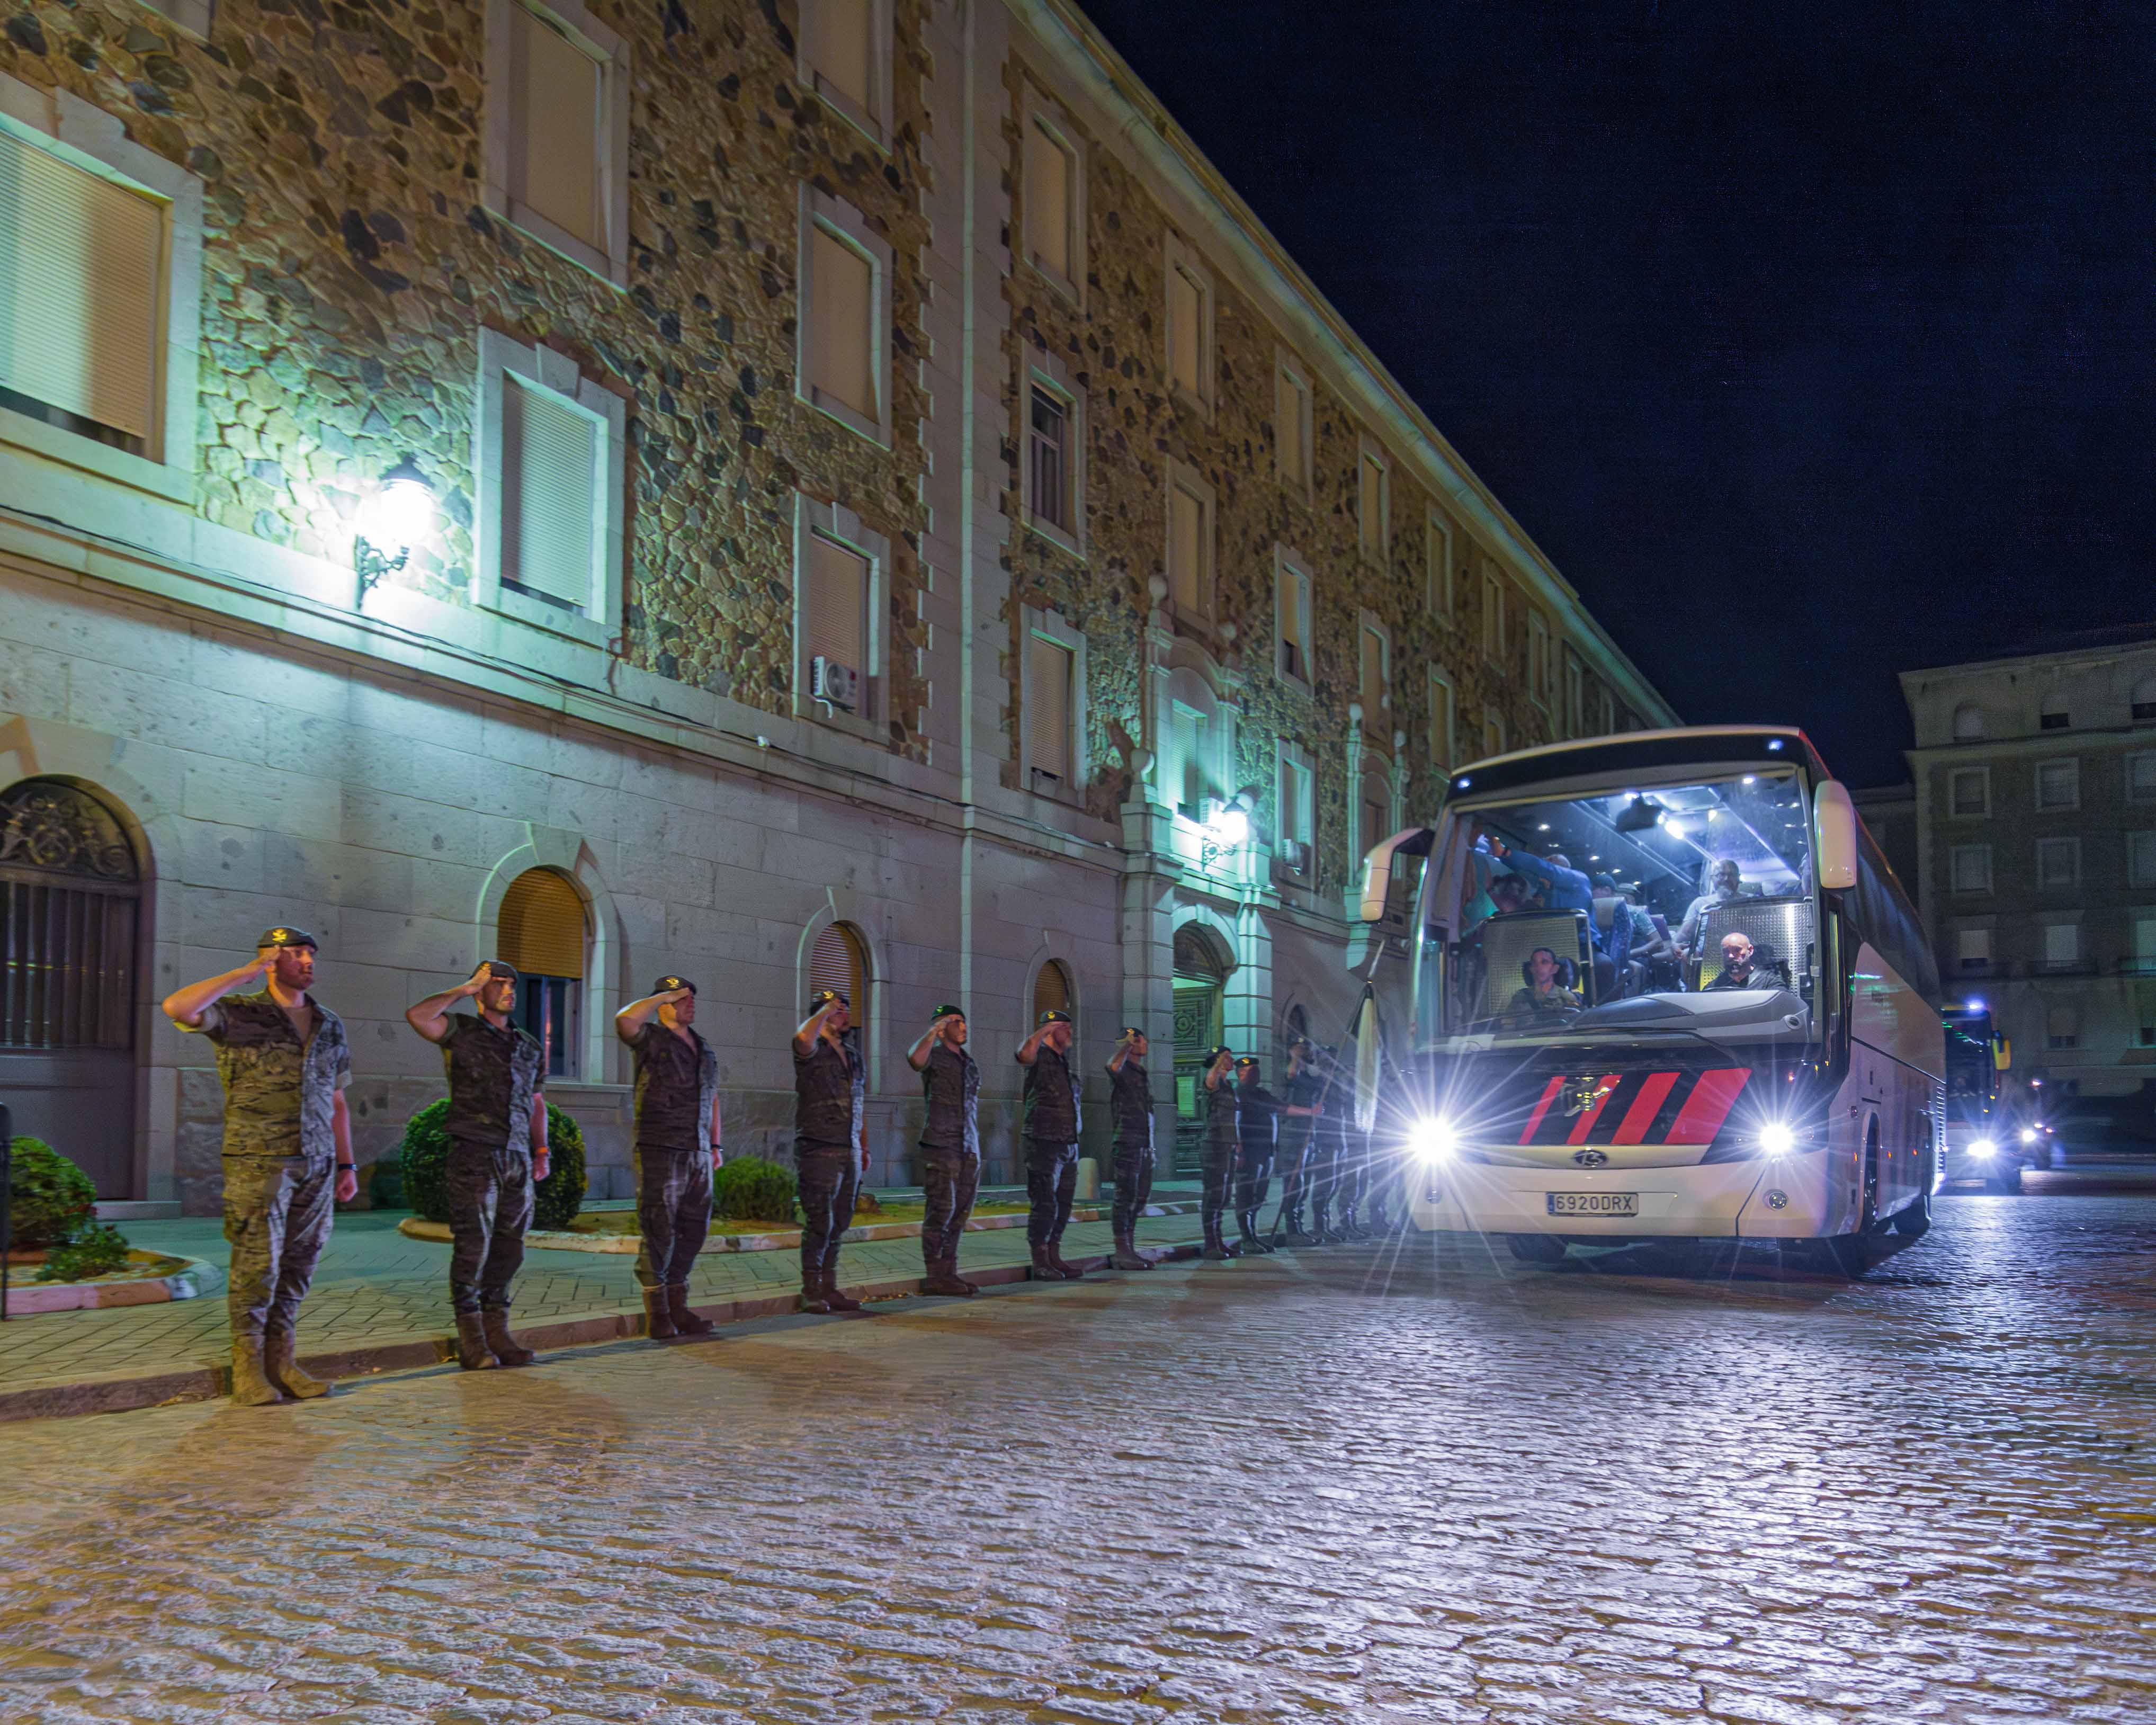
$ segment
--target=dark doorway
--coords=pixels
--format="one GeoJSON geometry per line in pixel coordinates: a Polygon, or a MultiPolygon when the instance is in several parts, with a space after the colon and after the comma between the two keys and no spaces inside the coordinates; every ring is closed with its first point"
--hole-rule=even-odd
{"type": "Polygon", "coordinates": [[[1230,963],[1219,949],[1217,939],[1195,924],[1186,924],[1175,933],[1173,949],[1173,994],[1175,1040],[1176,1131],[1173,1170],[1178,1175],[1198,1170],[1201,1161],[1205,1117],[1200,1058],[1206,1047],[1217,1045],[1222,1035],[1224,987],[1230,963]]]}

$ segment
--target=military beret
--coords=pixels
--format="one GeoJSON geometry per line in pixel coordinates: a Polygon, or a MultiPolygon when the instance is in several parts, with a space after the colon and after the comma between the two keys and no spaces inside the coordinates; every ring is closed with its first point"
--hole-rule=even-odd
{"type": "Polygon", "coordinates": [[[485,962],[491,981],[518,982],[521,976],[516,968],[506,961],[497,958],[491,958],[485,962]]]}
{"type": "Polygon", "coordinates": [[[1060,1009],[1049,1009],[1040,1014],[1039,1025],[1044,1027],[1056,1024],[1070,1024],[1073,1022],[1070,1014],[1060,1009]]]}
{"type": "Polygon", "coordinates": [[[1129,1038],[1146,1038],[1146,1033],[1141,1026],[1127,1025],[1120,1029],[1119,1036],[1129,1038]]]}
{"type": "Polygon", "coordinates": [[[808,1009],[814,1013],[833,1003],[850,1006],[850,1003],[844,991],[827,988],[814,990],[809,997],[808,1009]]]}
{"type": "Polygon", "coordinates": [[[318,950],[319,943],[312,934],[303,930],[289,927],[279,926],[266,930],[259,936],[256,943],[258,950],[263,947],[305,947],[318,950]]]}
{"type": "Polygon", "coordinates": [[[957,1017],[963,1019],[966,1015],[961,1007],[953,1004],[944,1004],[935,1008],[931,1019],[939,1019],[947,1017],[957,1017]]]}
{"type": "Polygon", "coordinates": [[[674,975],[665,975],[659,977],[652,986],[651,993],[655,994],[685,989],[693,996],[697,991],[694,983],[681,977],[674,975]]]}
{"type": "Polygon", "coordinates": [[[1261,1062],[1255,1056],[1244,1056],[1237,1059],[1234,1064],[1238,1070],[1247,1068],[1256,1069],[1260,1067],[1261,1062]]]}

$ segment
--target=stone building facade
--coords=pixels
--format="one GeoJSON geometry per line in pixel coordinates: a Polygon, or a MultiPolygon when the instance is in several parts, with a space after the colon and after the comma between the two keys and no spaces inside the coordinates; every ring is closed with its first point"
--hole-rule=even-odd
{"type": "Polygon", "coordinates": [[[1901,674],[1917,743],[1910,752],[1919,901],[1949,989],[1987,1000],[2013,1042],[2016,1073],[2042,1079],[2085,1116],[2103,1118],[2143,1136],[2156,1135],[2156,631],[2143,629],[2081,639],[2047,652],[1901,674]]]}
{"type": "Polygon", "coordinates": [[[321,937],[321,990],[352,1030],[360,1159],[384,1156],[440,1077],[401,1009],[498,951],[539,972],[524,1009],[549,1036],[552,1096],[586,1124],[599,1192],[626,1189],[626,1070],[610,1015],[665,970],[700,980],[734,1150],[782,1151],[792,1107],[786,1044],[812,978],[842,976],[862,992],[877,1179],[906,1177],[919,1095],[902,1054],[937,1002],[963,1002],[988,1074],[990,1175],[1012,1166],[1017,1043],[1042,1003],[1072,1004],[1091,1074],[1131,1021],[1166,1048],[1218,1035],[1270,1055],[1290,1025],[1335,1026],[1352,992],[1347,906],[1365,847],[1433,809],[1449,767],[1522,743],[1673,720],[1562,578],[1079,13],[1058,0],[471,1],[362,11],[322,0],[10,0],[0,43],[0,172],[42,215],[5,225],[15,331],[0,372],[0,867],[9,935],[0,1070],[19,1117],[92,1167],[106,1196],[213,1209],[218,1191],[214,1073],[153,1009],[175,983],[239,963],[260,927],[299,922],[321,937]]]}

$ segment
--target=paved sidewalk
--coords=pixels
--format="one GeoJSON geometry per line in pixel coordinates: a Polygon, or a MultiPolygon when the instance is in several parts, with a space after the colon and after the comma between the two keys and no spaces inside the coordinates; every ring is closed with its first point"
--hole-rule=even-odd
{"type": "MultiPolygon", "coordinates": [[[[225,1304],[227,1249],[215,1218],[129,1224],[131,1245],[205,1262],[194,1300],[28,1317],[0,1325],[0,1420],[141,1407],[223,1393],[229,1350],[225,1304]]],[[[404,1211],[341,1214],[301,1317],[300,1359],[328,1377],[431,1365],[450,1356],[446,1245],[405,1237],[397,1230],[404,1211]]],[[[641,1334],[644,1319],[630,1255],[531,1250],[517,1283],[514,1321],[519,1334],[542,1347],[578,1345],[641,1334]]],[[[720,1322],[792,1310],[799,1285],[797,1252],[706,1251],[690,1282],[691,1304],[720,1322]]],[[[841,1285],[856,1298],[895,1298],[916,1291],[922,1269],[917,1236],[848,1243],[841,1254],[841,1285]]],[[[973,1280],[1017,1281],[1030,1274],[1024,1229],[969,1230],[962,1244],[961,1266],[973,1280]]],[[[1201,1233],[1197,1215],[1151,1216],[1139,1225],[1140,1243],[1152,1249],[1194,1248],[1201,1233]]],[[[1074,1221],[1065,1239],[1066,1257],[1098,1265],[1112,1245],[1109,1223],[1074,1221]]]]}

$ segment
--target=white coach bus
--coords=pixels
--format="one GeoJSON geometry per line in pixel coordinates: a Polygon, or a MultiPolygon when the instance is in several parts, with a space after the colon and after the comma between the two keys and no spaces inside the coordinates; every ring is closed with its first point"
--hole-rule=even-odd
{"type": "Polygon", "coordinates": [[[1435,827],[1398,834],[1368,855],[1362,916],[1408,952],[1412,965],[1413,1054],[1381,1112],[1377,1147],[1401,1156],[1415,1225],[1502,1238],[1518,1258],[1555,1263],[1573,1242],[1759,1240],[1799,1250],[1845,1274],[1863,1274],[1881,1231],[1924,1232],[1942,1168],[1944,1048],[1936,964],[1907,897],[1808,739],[1794,728],[1712,727],[1631,733],[1505,754],[1455,773],[1435,827]]]}

